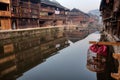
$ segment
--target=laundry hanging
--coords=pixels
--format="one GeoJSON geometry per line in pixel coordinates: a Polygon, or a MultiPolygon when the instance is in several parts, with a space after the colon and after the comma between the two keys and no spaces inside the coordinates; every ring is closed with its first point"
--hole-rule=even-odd
{"type": "Polygon", "coordinates": [[[107,50],[107,46],[103,45],[94,44],[91,46],[90,47],[88,50],[87,59],[87,68],[92,71],[97,72],[103,72],[105,70],[106,64],[107,50]]]}

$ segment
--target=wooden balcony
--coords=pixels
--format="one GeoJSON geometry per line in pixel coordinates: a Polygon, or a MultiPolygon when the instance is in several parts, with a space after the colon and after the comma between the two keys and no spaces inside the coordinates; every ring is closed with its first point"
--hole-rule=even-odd
{"type": "Polygon", "coordinates": [[[19,3],[21,7],[28,8],[29,8],[29,3],[27,2],[21,2],[19,3]]]}
{"type": "Polygon", "coordinates": [[[21,2],[19,3],[21,7],[34,9],[39,9],[40,5],[39,7],[39,4],[35,4],[27,2],[21,2]]]}
{"type": "Polygon", "coordinates": [[[65,11],[60,11],[61,16],[62,15],[65,15],[65,11]]]}
{"type": "Polygon", "coordinates": [[[12,13],[11,16],[14,17],[19,17],[19,14],[12,13]]]}
{"type": "Polygon", "coordinates": [[[0,2],[9,4],[10,2],[10,0],[0,0],[0,2]]]}
{"type": "Polygon", "coordinates": [[[14,2],[12,2],[13,7],[14,6],[18,6],[20,4],[16,1],[14,2]]]}
{"type": "Polygon", "coordinates": [[[8,11],[0,11],[0,16],[3,17],[10,17],[11,15],[12,14],[8,11]]]}
{"type": "Polygon", "coordinates": [[[66,19],[66,16],[62,15],[57,15],[56,14],[55,19],[59,19],[64,20],[66,19]]]}
{"type": "Polygon", "coordinates": [[[26,14],[28,13],[22,13],[21,15],[20,13],[20,18],[31,18],[31,14],[30,13],[26,14]]]}
{"type": "Polygon", "coordinates": [[[61,15],[63,16],[60,15],[56,15],[54,16],[40,16],[40,19],[51,19],[52,21],[52,19],[65,20],[66,18],[66,16],[61,15]]]}
{"type": "Polygon", "coordinates": [[[31,3],[30,5],[32,9],[39,9],[40,8],[39,4],[35,4],[31,3]]]}
{"type": "Polygon", "coordinates": [[[39,18],[39,16],[34,14],[30,14],[32,15],[32,18],[39,18]]]}
{"type": "Polygon", "coordinates": [[[54,19],[56,17],[54,16],[40,16],[40,19],[54,19]]]}
{"type": "Polygon", "coordinates": [[[18,16],[21,18],[39,18],[39,15],[30,13],[22,13],[18,16]]]}
{"type": "Polygon", "coordinates": [[[49,12],[53,12],[54,14],[55,10],[56,9],[48,8],[41,8],[40,11],[49,12]]]}

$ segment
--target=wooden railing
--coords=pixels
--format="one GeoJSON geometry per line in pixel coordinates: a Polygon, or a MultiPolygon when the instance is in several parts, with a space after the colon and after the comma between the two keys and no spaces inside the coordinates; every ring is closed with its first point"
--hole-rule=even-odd
{"type": "Polygon", "coordinates": [[[11,16],[14,17],[19,17],[19,14],[12,13],[11,16]]]}
{"type": "Polygon", "coordinates": [[[20,4],[16,1],[14,2],[12,2],[13,7],[14,6],[18,6],[20,4]]]}
{"type": "Polygon", "coordinates": [[[66,16],[57,15],[55,16],[40,16],[40,19],[58,19],[65,20],[66,18],[66,16]]]}
{"type": "Polygon", "coordinates": [[[10,17],[11,15],[12,14],[8,11],[0,11],[0,16],[5,17],[10,17]]]}
{"type": "Polygon", "coordinates": [[[41,8],[40,11],[52,12],[55,12],[55,9],[49,8],[41,8]]]}
{"type": "Polygon", "coordinates": [[[21,7],[34,9],[39,9],[39,4],[35,4],[27,2],[21,2],[19,3],[21,7]]]}
{"type": "Polygon", "coordinates": [[[27,2],[21,2],[19,3],[21,7],[29,8],[29,3],[27,2]]]}
{"type": "Polygon", "coordinates": [[[31,18],[31,14],[29,13],[30,14],[24,13],[23,13],[19,15],[21,16],[19,17],[24,18],[22,17],[27,18],[31,18]]]}
{"type": "Polygon", "coordinates": [[[66,19],[66,16],[62,15],[57,15],[56,14],[55,19],[66,19]]]}
{"type": "Polygon", "coordinates": [[[32,9],[39,9],[39,4],[35,4],[31,3],[30,5],[32,9]]]}
{"type": "Polygon", "coordinates": [[[40,16],[40,19],[54,19],[56,17],[54,16],[40,16]]]}

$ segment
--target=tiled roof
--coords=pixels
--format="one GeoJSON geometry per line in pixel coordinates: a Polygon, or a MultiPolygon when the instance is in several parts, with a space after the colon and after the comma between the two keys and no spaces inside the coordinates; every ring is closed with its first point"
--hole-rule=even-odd
{"type": "Polygon", "coordinates": [[[82,12],[78,9],[74,8],[70,11],[73,12],[82,12]]]}
{"type": "Polygon", "coordinates": [[[61,3],[51,1],[49,0],[41,0],[41,3],[44,4],[52,6],[66,10],[69,10],[60,4],[61,3]]]}
{"type": "Polygon", "coordinates": [[[78,9],[74,8],[70,11],[73,12],[79,12],[85,14],[84,12],[78,9]]]}
{"type": "Polygon", "coordinates": [[[73,12],[75,12],[80,13],[89,17],[89,15],[88,14],[83,12],[84,11],[82,11],[78,9],[74,8],[70,11],[73,12]]]}

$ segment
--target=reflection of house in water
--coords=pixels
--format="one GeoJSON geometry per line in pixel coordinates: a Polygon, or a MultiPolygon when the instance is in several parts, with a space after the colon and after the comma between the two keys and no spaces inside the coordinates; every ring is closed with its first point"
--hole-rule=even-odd
{"type": "MultiPolygon", "coordinates": [[[[74,42],[75,42],[84,38],[89,34],[89,31],[91,33],[97,31],[94,27],[98,27],[89,23],[91,23],[91,19],[95,19],[88,14],[83,12],[78,9],[75,8],[73,9],[70,11],[69,10],[68,18],[69,20],[68,21],[70,25],[67,27],[65,27],[66,31],[66,34],[69,39],[74,42]]],[[[96,21],[92,21],[93,23],[96,21]]]]}
{"type": "Polygon", "coordinates": [[[73,42],[75,42],[79,40],[83,39],[89,34],[88,31],[89,30],[83,29],[77,29],[70,31],[66,31],[66,35],[70,41],[71,40],[73,42]]]}
{"type": "MultiPolygon", "coordinates": [[[[11,34],[11,33],[15,35],[8,38],[7,36],[0,40],[0,79],[5,80],[11,80],[15,79],[15,78],[20,76],[26,71],[34,67],[42,62],[43,62],[43,60],[51,56],[52,56],[52,54],[65,47],[68,46],[68,42],[65,36],[64,37],[64,32],[62,32],[63,28],[45,28],[43,29],[34,31],[33,29],[28,31],[28,32],[22,30],[18,31],[8,32],[7,33],[11,34]],[[57,48],[56,45],[59,45],[57,48]]],[[[0,34],[1,35],[6,35],[6,32],[2,33],[4,34],[0,34]]]]}

